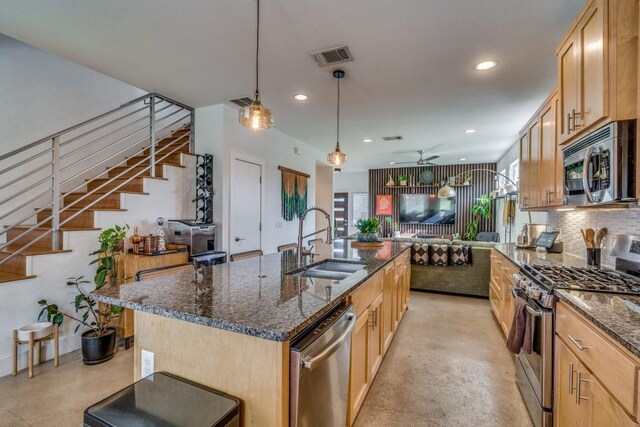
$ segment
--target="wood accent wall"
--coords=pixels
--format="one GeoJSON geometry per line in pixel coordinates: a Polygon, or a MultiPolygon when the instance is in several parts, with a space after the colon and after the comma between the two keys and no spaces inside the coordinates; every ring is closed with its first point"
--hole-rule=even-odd
{"type": "MultiPolygon", "coordinates": [[[[437,194],[439,187],[435,186],[396,188],[387,188],[386,184],[390,174],[397,186],[399,175],[413,176],[415,183],[419,181],[419,176],[422,171],[430,169],[434,175],[434,184],[472,169],[481,168],[496,170],[496,163],[483,163],[479,164],[467,164],[373,169],[369,170],[369,207],[370,217],[375,215],[376,194],[393,194],[393,216],[395,220],[399,220],[399,194],[437,194]]],[[[442,236],[449,236],[456,232],[464,235],[466,223],[472,219],[470,212],[476,198],[495,189],[495,175],[484,171],[472,172],[472,182],[470,186],[453,187],[456,191],[456,219],[454,225],[408,224],[399,224],[400,231],[442,236]]],[[[491,205],[491,219],[481,221],[479,231],[495,231],[495,201],[491,205]]],[[[382,223],[382,229],[385,236],[390,233],[390,227],[384,220],[384,216],[376,216],[382,223]]]]}

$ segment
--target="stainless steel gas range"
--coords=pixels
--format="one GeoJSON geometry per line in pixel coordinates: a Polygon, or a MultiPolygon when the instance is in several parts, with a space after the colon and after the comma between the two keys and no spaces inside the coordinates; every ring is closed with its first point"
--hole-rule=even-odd
{"type": "Polygon", "coordinates": [[[553,346],[555,331],[555,305],[557,298],[555,290],[562,289],[635,295],[640,295],[640,236],[625,236],[618,236],[612,253],[616,257],[616,269],[573,267],[568,267],[557,265],[522,265],[519,274],[514,275],[515,284],[513,290],[514,296],[522,298],[527,302],[526,310],[532,321],[532,351],[528,354],[522,350],[516,355],[515,362],[517,383],[535,425],[541,427],[552,426],[553,414],[553,346]]]}

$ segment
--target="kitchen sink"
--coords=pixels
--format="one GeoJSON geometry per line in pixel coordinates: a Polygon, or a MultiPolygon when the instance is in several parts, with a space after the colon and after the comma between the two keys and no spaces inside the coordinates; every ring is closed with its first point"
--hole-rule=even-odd
{"type": "Polygon", "coordinates": [[[315,265],[293,274],[294,276],[301,277],[308,277],[340,281],[348,277],[352,274],[363,269],[367,264],[356,262],[347,262],[335,260],[330,260],[325,262],[315,265]]]}

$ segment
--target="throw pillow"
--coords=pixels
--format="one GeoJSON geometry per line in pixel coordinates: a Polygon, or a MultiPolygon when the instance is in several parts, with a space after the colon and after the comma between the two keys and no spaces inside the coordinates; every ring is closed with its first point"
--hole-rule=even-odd
{"type": "Polygon", "coordinates": [[[448,265],[448,245],[444,245],[432,244],[430,247],[430,264],[437,266],[444,266],[448,265]]]}
{"type": "Polygon", "coordinates": [[[452,265],[465,265],[470,264],[471,261],[470,256],[470,252],[471,248],[467,245],[450,245],[450,259],[452,265]]]}
{"type": "Polygon", "coordinates": [[[428,245],[424,244],[416,244],[418,243],[412,245],[412,256],[411,260],[412,264],[419,265],[427,265],[429,262],[428,249],[428,245]]]}

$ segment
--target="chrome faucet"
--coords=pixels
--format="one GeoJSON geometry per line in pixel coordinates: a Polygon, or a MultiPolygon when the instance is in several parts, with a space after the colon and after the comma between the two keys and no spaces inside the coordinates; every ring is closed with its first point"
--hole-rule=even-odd
{"type": "Polygon", "coordinates": [[[303,261],[303,257],[310,254],[310,251],[305,252],[303,244],[304,239],[308,237],[316,235],[326,230],[327,234],[325,243],[330,244],[333,242],[331,219],[331,217],[327,211],[319,207],[311,207],[304,212],[299,218],[299,233],[298,238],[297,261],[298,265],[302,265],[303,261]],[[319,211],[324,214],[328,222],[328,226],[324,229],[318,230],[303,237],[303,230],[304,222],[308,213],[313,210],[319,211]]]}

